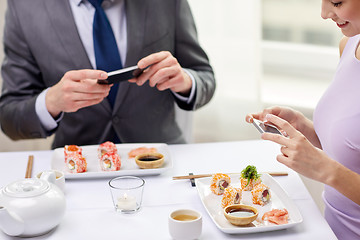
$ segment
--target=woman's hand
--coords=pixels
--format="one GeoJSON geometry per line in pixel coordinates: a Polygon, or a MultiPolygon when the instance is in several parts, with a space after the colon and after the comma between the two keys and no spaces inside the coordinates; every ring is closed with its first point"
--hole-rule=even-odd
{"type": "Polygon", "coordinates": [[[329,171],[325,168],[331,168],[336,162],[330,158],[320,149],[316,147],[300,132],[293,127],[289,122],[274,115],[269,114],[265,117],[270,123],[279,127],[285,131],[288,136],[286,137],[277,134],[265,133],[261,135],[262,139],[275,142],[281,145],[281,154],[277,156],[277,160],[290,168],[303,175],[312,179],[326,183],[329,171]]]}
{"type": "Polygon", "coordinates": [[[360,184],[360,175],[341,164],[330,158],[325,152],[311,144],[308,139],[288,122],[274,115],[267,115],[266,117],[269,122],[278,126],[286,131],[289,137],[285,137],[277,134],[267,133],[262,133],[262,139],[275,142],[281,145],[281,154],[277,156],[277,160],[297,172],[309,178],[316,180],[332,187],[356,203],[360,205],[360,191],[354,191],[360,184]]]}
{"type": "MultiPolygon", "coordinates": [[[[272,115],[276,116],[284,120],[290,124],[294,128],[300,132],[316,147],[321,148],[320,142],[314,129],[312,121],[308,119],[300,112],[290,108],[284,107],[275,106],[273,107],[267,108],[260,112],[247,115],[245,119],[248,123],[252,123],[254,118],[260,120],[264,122],[269,122],[266,116],[272,115]]],[[[277,126],[275,123],[271,123],[278,127],[280,131],[286,135],[287,134],[286,130],[281,128],[281,126],[277,126]]]]}
{"type": "Polygon", "coordinates": [[[293,127],[299,130],[299,128],[304,120],[305,117],[300,112],[296,111],[293,109],[285,107],[274,106],[274,107],[267,108],[265,109],[261,112],[250,114],[247,115],[245,120],[249,123],[252,123],[252,118],[254,118],[260,120],[264,122],[267,122],[266,115],[271,114],[279,117],[285,120],[290,123],[293,127]]]}

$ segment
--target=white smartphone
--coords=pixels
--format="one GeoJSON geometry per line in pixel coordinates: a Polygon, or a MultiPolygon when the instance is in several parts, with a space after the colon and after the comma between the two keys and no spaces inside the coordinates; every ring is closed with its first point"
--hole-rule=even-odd
{"type": "Polygon", "coordinates": [[[268,124],[256,119],[253,119],[253,125],[257,128],[260,133],[264,133],[266,132],[278,134],[283,135],[279,129],[275,126],[270,124],[268,124]]]}

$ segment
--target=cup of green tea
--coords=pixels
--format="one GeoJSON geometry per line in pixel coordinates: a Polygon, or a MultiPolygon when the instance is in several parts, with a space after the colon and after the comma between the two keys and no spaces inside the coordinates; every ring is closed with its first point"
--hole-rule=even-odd
{"type": "Polygon", "coordinates": [[[201,214],[197,211],[190,209],[182,209],[171,212],[168,219],[169,231],[170,234],[173,239],[181,239],[185,240],[196,239],[200,237],[202,230],[202,218],[201,214]]]}

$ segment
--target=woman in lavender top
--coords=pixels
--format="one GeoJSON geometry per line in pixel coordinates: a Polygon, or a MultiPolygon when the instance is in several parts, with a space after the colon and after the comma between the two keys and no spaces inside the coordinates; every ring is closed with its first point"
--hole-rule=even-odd
{"type": "Polygon", "coordinates": [[[315,110],[313,122],[305,117],[301,112],[285,107],[273,107],[265,109],[261,112],[247,115],[245,120],[251,124],[253,118],[262,120],[276,125],[283,131],[285,136],[268,133],[262,134],[262,139],[273,141],[281,145],[281,154],[277,156],[277,160],[301,174],[312,179],[325,183],[323,198],[325,203],[325,217],[334,232],[339,239],[360,239],[360,99],[360,0],[322,0],[322,18],[333,20],[345,35],[339,44],[341,58],[334,78],[331,84],[320,100],[315,110]]]}

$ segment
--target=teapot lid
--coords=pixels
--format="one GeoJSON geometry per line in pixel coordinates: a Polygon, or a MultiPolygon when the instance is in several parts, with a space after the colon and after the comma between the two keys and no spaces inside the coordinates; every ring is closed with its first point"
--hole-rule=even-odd
{"type": "Polygon", "coordinates": [[[40,179],[35,179],[27,178],[29,179],[24,179],[13,182],[6,186],[3,191],[7,195],[13,197],[33,197],[39,195],[40,195],[46,192],[50,189],[50,185],[47,181],[40,179]]]}

